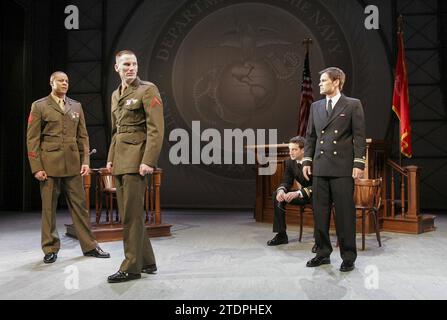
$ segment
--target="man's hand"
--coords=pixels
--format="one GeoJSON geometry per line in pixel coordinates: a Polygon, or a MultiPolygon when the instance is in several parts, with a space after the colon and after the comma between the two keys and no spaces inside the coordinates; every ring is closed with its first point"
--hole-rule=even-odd
{"type": "Polygon", "coordinates": [[[295,199],[299,197],[299,193],[296,191],[291,191],[293,192],[288,192],[284,197],[286,202],[289,203],[295,199]]]}
{"type": "Polygon", "coordinates": [[[107,162],[106,167],[106,169],[110,172],[111,172],[113,165],[113,163],[111,162],[107,162]]]}
{"type": "Polygon", "coordinates": [[[278,202],[282,202],[285,201],[285,197],[284,199],[285,193],[283,189],[280,189],[277,193],[276,199],[278,202]]]}
{"type": "Polygon", "coordinates": [[[148,174],[152,174],[154,170],[154,168],[149,166],[145,164],[141,164],[139,170],[139,174],[142,176],[144,176],[148,174]]]}
{"type": "Polygon", "coordinates": [[[305,179],[309,181],[312,174],[311,170],[311,166],[303,166],[303,174],[305,179]]]}
{"type": "Polygon", "coordinates": [[[85,176],[89,174],[90,168],[89,170],[89,165],[82,165],[81,168],[81,172],[80,170],[81,176],[85,176]]]}
{"type": "Polygon", "coordinates": [[[47,180],[47,176],[46,172],[42,170],[43,171],[39,171],[34,174],[34,176],[37,180],[42,181],[43,181],[47,180]]]}
{"type": "Polygon", "coordinates": [[[358,168],[353,168],[352,177],[355,179],[359,179],[363,178],[364,174],[364,170],[362,170],[358,168]]]}

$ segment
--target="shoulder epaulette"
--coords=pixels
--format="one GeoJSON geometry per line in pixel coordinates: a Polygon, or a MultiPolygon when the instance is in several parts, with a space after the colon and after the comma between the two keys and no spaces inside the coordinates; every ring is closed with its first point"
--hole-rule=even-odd
{"type": "Polygon", "coordinates": [[[74,99],[67,97],[66,96],[67,101],[69,101],[75,103],[80,103],[80,102],[74,99]]]}
{"type": "Polygon", "coordinates": [[[33,102],[36,103],[42,102],[48,99],[48,97],[44,97],[40,99],[39,99],[33,102]]]}

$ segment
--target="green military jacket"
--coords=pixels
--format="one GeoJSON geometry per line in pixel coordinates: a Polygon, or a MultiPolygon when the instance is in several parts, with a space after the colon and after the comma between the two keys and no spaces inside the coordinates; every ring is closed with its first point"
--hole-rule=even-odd
{"type": "Polygon", "coordinates": [[[164,121],[162,101],[157,87],[152,83],[136,78],[123,93],[120,98],[120,87],[113,92],[111,102],[112,140],[109,150],[107,162],[113,162],[112,173],[116,175],[132,173],[138,173],[140,165],[143,164],[156,168],[163,142],[164,128],[164,121]]]}
{"type": "Polygon", "coordinates": [[[85,165],[89,165],[89,140],[82,108],[81,104],[77,101],[66,97],[65,113],[62,111],[58,105],[50,95],[32,103],[31,110],[28,120],[27,139],[28,157],[33,174],[44,169],[48,176],[57,177],[75,176],[80,174],[81,164],[85,165]]]}

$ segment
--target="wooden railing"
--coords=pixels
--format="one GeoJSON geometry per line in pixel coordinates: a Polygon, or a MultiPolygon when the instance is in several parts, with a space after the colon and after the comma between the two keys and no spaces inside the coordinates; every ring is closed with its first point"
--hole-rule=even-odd
{"type": "Polygon", "coordinates": [[[393,218],[398,217],[404,219],[408,218],[411,219],[416,219],[419,212],[419,168],[415,166],[402,167],[392,160],[388,159],[387,162],[387,166],[390,172],[390,178],[388,182],[389,186],[389,199],[387,196],[387,216],[393,218]],[[401,207],[397,207],[398,204],[401,207]]]}

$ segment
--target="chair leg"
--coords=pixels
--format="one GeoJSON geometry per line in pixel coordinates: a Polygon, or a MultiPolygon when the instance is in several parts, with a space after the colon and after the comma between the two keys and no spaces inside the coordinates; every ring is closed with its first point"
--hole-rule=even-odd
{"type": "Polygon", "coordinates": [[[365,210],[366,209],[362,208],[362,250],[365,250],[365,210]]]}
{"type": "Polygon", "coordinates": [[[109,196],[110,206],[109,204],[110,210],[110,224],[113,224],[113,194],[110,194],[109,196]]]}
{"type": "Polygon", "coordinates": [[[109,222],[109,218],[110,206],[109,208],[110,203],[109,198],[109,194],[107,193],[105,194],[106,210],[106,222],[109,222]]]}
{"type": "Polygon", "coordinates": [[[377,240],[379,244],[379,247],[381,247],[381,239],[379,227],[378,212],[374,209],[372,210],[374,217],[374,219],[373,219],[375,227],[376,235],[377,240]]]}
{"type": "Polygon", "coordinates": [[[102,205],[102,194],[101,194],[95,199],[97,200],[96,207],[96,224],[99,224],[101,215],[102,205]]]}
{"type": "Polygon", "coordinates": [[[304,210],[301,206],[300,209],[300,228],[299,241],[300,243],[302,239],[303,225],[303,212],[304,210]]]}

